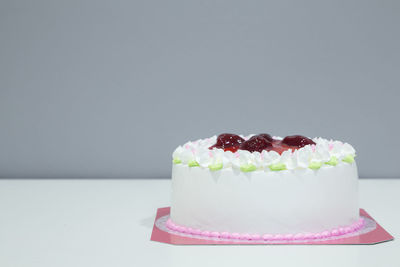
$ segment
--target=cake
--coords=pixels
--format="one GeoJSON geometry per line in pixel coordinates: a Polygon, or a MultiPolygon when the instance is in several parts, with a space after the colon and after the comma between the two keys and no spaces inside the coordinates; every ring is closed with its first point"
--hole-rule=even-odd
{"type": "Polygon", "coordinates": [[[262,134],[245,136],[232,134],[222,134],[213,137],[190,142],[176,148],[173,154],[172,181],[172,195],[170,215],[166,225],[170,230],[199,236],[253,240],[262,239],[267,240],[312,239],[343,235],[356,231],[362,227],[363,219],[359,217],[358,194],[358,174],[355,159],[355,150],[350,144],[318,137],[312,139],[298,135],[283,138],[262,134]]]}

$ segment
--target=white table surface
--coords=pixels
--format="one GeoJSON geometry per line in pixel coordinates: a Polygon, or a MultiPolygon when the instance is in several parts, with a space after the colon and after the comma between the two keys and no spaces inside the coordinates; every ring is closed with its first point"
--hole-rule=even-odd
{"type": "MultiPolygon", "coordinates": [[[[170,188],[170,180],[133,180],[128,179],[110,180],[99,179],[85,180],[74,179],[68,180],[4,180],[0,181],[0,267],[36,266],[45,267],[116,266],[226,266],[312,266],[400,266],[400,242],[396,240],[375,245],[300,245],[214,246],[178,246],[150,241],[150,237],[157,207],[169,206],[170,188]]],[[[360,179],[360,206],[365,209],[387,230],[396,238],[400,233],[400,180],[360,179]]]]}

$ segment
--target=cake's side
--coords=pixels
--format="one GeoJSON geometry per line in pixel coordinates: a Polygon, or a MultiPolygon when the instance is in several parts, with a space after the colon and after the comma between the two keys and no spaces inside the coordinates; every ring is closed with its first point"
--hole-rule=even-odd
{"type": "Polygon", "coordinates": [[[342,162],[332,166],[328,166],[314,170],[309,168],[301,169],[274,171],[257,170],[250,172],[243,172],[234,168],[226,168],[216,171],[196,166],[192,167],[184,164],[174,164],[172,172],[172,191],[171,220],[177,224],[196,229],[221,232],[227,232],[267,234],[291,234],[311,232],[319,232],[343,226],[354,224],[359,219],[358,200],[358,178],[356,162],[342,162]]]}

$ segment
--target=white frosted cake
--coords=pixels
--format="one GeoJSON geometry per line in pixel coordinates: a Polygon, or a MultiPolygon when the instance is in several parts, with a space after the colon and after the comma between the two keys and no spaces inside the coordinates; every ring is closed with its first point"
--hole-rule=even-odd
{"type": "Polygon", "coordinates": [[[303,136],[272,137],[267,134],[244,136],[228,134],[221,135],[186,143],[175,150],[173,154],[172,183],[172,199],[170,217],[166,227],[176,231],[198,235],[236,239],[262,239],[267,240],[319,238],[345,234],[359,229],[364,221],[359,217],[358,194],[358,175],[355,160],[355,150],[347,143],[319,138],[310,139],[303,136]]]}

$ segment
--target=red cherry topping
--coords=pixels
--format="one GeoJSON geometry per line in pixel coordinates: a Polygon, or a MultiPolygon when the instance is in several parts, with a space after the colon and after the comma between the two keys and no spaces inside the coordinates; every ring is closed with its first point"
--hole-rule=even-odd
{"type": "Polygon", "coordinates": [[[300,135],[295,135],[291,136],[287,136],[282,140],[282,144],[299,148],[308,145],[315,144],[315,142],[308,138],[300,135]]]}
{"type": "Polygon", "coordinates": [[[264,133],[260,134],[257,135],[264,138],[268,141],[271,142],[273,141],[273,137],[272,139],[271,135],[264,133]]]}
{"type": "Polygon", "coordinates": [[[252,137],[248,140],[244,142],[240,145],[239,149],[248,151],[253,152],[255,151],[260,152],[265,149],[272,148],[272,143],[263,137],[258,135],[252,137]]]}
{"type": "Polygon", "coordinates": [[[220,134],[217,138],[216,144],[212,145],[214,146],[209,147],[209,149],[217,148],[224,149],[224,151],[227,151],[236,152],[241,144],[245,141],[243,138],[238,135],[226,133],[222,134],[220,134]]]}

